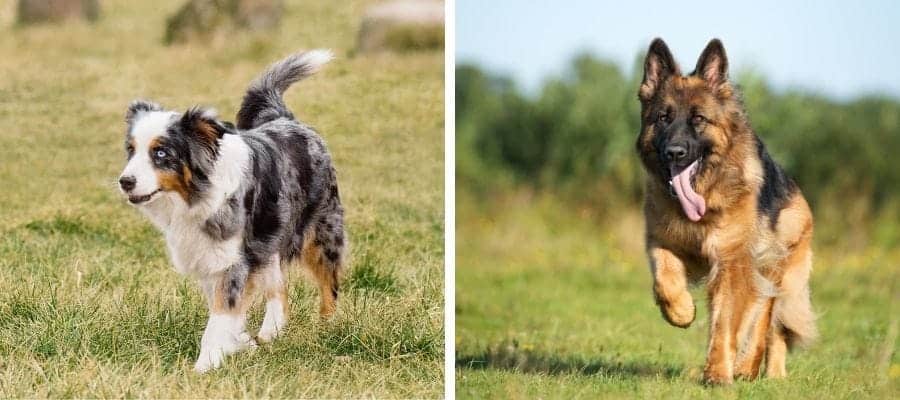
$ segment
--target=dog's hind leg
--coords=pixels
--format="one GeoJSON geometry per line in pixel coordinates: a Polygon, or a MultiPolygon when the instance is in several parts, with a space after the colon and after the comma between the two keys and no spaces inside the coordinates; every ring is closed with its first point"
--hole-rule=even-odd
{"type": "Polygon", "coordinates": [[[266,300],[265,314],[257,338],[261,342],[267,343],[272,341],[281,331],[287,322],[288,308],[289,309],[284,272],[278,256],[276,254],[272,263],[259,272],[256,279],[260,288],[263,292],[266,300]]]}
{"type": "Polygon", "coordinates": [[[321,296],[320,303],[320,315],[322,319],[328,319],[335,313],[339,291],[339,280],[344,261],[345,243],[341,215],[334,215],[324,218],[311,227],[305,239],[301,260],[305,267],[311,272],[319,287],[321,296]]]}
{"type": "Polygon", "coordinates": [[[684,264],[675,254],[666,249],[651,246],[648,251],[654,282],[653,290],[655,299],[665,319],[671,324],[678,327],[685,328],[691,324],[695,317],[695,308],[692,297],[688,290],[687,276],[684,264]]]}
{"type": "Polygon", "coordinates": [[[210,314],[209,319],[201,340],[200,352],[194,370],[201,373],[220,366],[226,356],[257,345],[246,331],[246,318],[247,310],[252,304],[255,293],[254,280],[249,279],[249,268],[242,264],[237,264],[219,273],[201,280],[201,284],[208,303],[210,314]]]}
{"type": "Polygon", "coordinates": [[[767,366],[766,373],[768,377],[778,378],[786,376],[786,369],[785,362],[787,350],[796,345],[806,345],[812,342],[818,335],[815,325],[815,316],[811,305],[808,281],[811,270],[812,256],[810,245],[811,235],[805,235],[785,261],[782,268],[783,274],[778,288],[779,292],[774,302],[772,322],[769,334],[770,340],[767,358],[767,366]]]}
{"type": "Polygon", "coordinates": [[[786,356],[788,351],[785,332],[783,327],[775,320],[773,320],[768,331],[767,341],[766,364],[766,376],[769,378],[782,378],[786,377],[786,356]]]}

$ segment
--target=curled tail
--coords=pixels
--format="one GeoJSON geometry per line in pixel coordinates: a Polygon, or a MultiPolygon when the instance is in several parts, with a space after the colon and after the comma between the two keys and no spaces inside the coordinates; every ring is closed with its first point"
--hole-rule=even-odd
{"type": "Polygon", "coordinates": [[[282,98],[283,93],[294,83],[311,75],[332,59],[333,55],[330,50],[312,50],[291,55],[280,61],[273,64],[260,76],[252,82],[244,98],[236,119],[236,124],[239,129],[251,129],[267,122],[283,117],[293,119],[293,115],[287,108],[282,98]]]}

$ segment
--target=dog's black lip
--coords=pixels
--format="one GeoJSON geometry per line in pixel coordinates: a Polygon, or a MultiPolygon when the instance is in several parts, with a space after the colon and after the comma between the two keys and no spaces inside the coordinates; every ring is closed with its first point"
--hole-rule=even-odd
{"type": "Polygon", "coordinates": [[[149,194],[140,196],[128,196],[128,199],[130,203],[134,204],[138,204],[143,203],[150,200],[151,197],[157,193],[161,191],[158,189],[149,194]]]}

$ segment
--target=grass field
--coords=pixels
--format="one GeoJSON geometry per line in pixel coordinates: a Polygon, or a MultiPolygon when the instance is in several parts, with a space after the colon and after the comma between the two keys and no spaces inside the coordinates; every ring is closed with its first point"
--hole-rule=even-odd
{"type": "MultiPolygon", "coordinates": [[[[0,47],[0,231],[0,398],[37,397],[438,397],[443,393],[443,53],[352,55],[356,28],[367,1],[288,1],[282,27],[275,33],[222,35],[211,45],[161,46],[165,20],[183,1],[142,2],[103,0],[103,14],[99,23],[27,27],[12,26],[12,6],[3,7],[0,47]],[[171,270],[160,234],[118,195],[114,182],[123,165],[124,108],[135,97],[148,97],[180,111],[196,103],[214,106],[231,121],[248,82],[269,63],[296,50],[317,47],[333,48],[339,58],[314,77],[290,89],[285,99],[298,117],[318,128],[328,143],[337,167],[351,244],[351,257],[338,314],[332,323],[316,323],[317,292],[295,274],[290,295],[292,307],[287,332],[272,344],[231,358],[223,369],[200,377],[191,371],[207,313],[195,284],[171,270]]],[[[258,307],[251,313],[250,326],[254,333],[263,311],[258,307]]]]}
{"type": "MultiPolygon", "coordinates": [[[[704,300],[699,300],[697,320],[688,331],[672,327],[663,320],[651,297],[651,278],[643,255],[642,218],[638,212],[623,212],[606,224],[589,209],[571,210],[552,196],[523,193],[492,197],[490,201],[473,198],[460,189],[457,201],[456,354],[458,398],[742,398],[821,399],[899,398],[900,394],[900,353],[897,340],[900,327],[900,299],[897,268],[900,263],[900,249],[872,247],[854,250],[817,248],[812,283],[814,304],[819,315],[820,341],[809,350],[792,353],[788,359],[788,380],[739,382],[731,387],[709,388],[700,384],[708,325],[704,300]]],[[[704,298],[702,288],[693,290],[695,300],[704,298]]]]}

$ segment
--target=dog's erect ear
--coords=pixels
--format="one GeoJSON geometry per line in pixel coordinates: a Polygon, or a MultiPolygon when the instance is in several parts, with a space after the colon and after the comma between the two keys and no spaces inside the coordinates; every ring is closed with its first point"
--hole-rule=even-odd
{"type": "Polygon", "coordinates": [[[657,38],[652,41],[647,54],[644,65],[644,77],[639,92],[639,98],[643,101],[649,101],[653,96],[665,80],[674,75],[680,75],[679,68],[674,59],[668,47],[662,39],[657,38]]]}
{"type": "Polygon", "coordinates": [[[722,43],[719,39],[712,39],[699,57],[696,68],[692,75],[696,75],[702,78],[711,88],[716,89],[720,87],[723,83],[727,82],[728,66],[728,62],[724,47],[722,43]]]}
{"type": "Polygon", "coordinates": [[[154,102],[145,100],[133,100],[129,106],[126,112],[125,119],[126,124],[128,125],[129,129],[132,127],[136,117],[142,113],[156,111],[161,111],[162,109],[160,105],[154,102]]]}
{"type": "Polygon", "coordinates": [[[217,142],[228,130],[227,126],[218,120],[218,116],[214,110],[198,107],[194,107],[186,111],[179,122],[180,126],[185,133],[198,140],[214,149],[217,142]]]}

